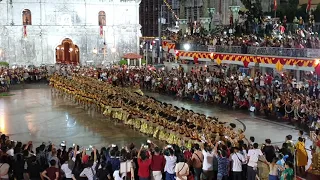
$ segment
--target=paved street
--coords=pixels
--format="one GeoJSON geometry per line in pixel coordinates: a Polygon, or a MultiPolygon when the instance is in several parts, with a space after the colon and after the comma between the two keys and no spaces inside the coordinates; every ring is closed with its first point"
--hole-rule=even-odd
{"type": "MultiPolygon", "coordinates": [[[[111,120],[93,111],[88,111],[68,100],[61,97],[52,96],[51,90],[45,85],[32,85],[30,89],[23,89],[13,90],[9,92],[15,95],[7,97],[1,97],[0,102],[0,129],[2,133],[9,134],[11,138],[25,142],[31,139],[37,144],[50,140],[57,144],[64,140],[71,144],[76,143],[84,145],[95,145],[100,147],[106,144],[117,143],[123,145],[130,142],[142,143],[149,138],[133,130],[111,120]]],[[[175,100],[171,97],[152,93],[147,94],[165,102],[181,107],[194,110],[196,112],[218,117],[221,121],[232,122],[236,124],[238,128],[245,129],[246,136],[255,136],[257,142],[262,143],[264,139],[269,138],[277,145],[281,145],[285,136],[289,134],[293,135],[294,139],[297,139],[297,131],[293,127],[255,117],[254,116],[244,112],[215,107],[211,105],[198,104],[188,101],[183,101],[175,100]]]]}

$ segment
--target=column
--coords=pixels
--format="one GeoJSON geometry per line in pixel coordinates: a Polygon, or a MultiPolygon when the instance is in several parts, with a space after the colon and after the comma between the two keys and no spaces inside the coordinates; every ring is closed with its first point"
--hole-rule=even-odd
{"type": "Polygon", "coordinates": [[[186,19],[179,19],[178,21],[179,29],[181,29],[183,34],[186,33],[187,25],[188,20],[186,19]]]}
{"type": "Polygon", "coordinates": [[[296,74],[295,72],[296,76],[295,79],[296,77],[296,82],[299,82],[301,78],[300,77],[300,73],[301,75],[300,70],[295,70],[296,74]]]}
{"type": "Polygon", "coordinates": [[[209,6],[209,0],[203,0],[202,10],[203,12],[203,17],[209,17],[209,12],[207,10],[209,6]]]}
{"type": "Polygon", "coordinates": [[[213,17],[215,14],[215,8],[207,8],[207,11],[209,15],[210,19],[209,30],[213,29],[214,25],[213,21],[213,17]]]}
{"type": "Polygon", "coordinates": [[[211,21],[211,18],[209,17],[203,17],[199,19],[201,20],[200,21],[201,23],[208,32],[210,30],[209,26],[211,21]]]}
{"type": "Polygon", "coordinates": [[[130,66],[130,59],[127,59],[127,65],[130,66]]]}
{"type": "Polygon", "coordinates": [[[229,6],[229,8],[231,12],[233,19],[233,23],[235,24],[238,19],[239,15],[238,12],[239,14],[240,6],[229,6]]]}
{"type": "Polygon", "coordinates": [[[140,57],[139,60],[139,67],[141,67],[142,63],[141,65],[142,62],[140,57]]]}

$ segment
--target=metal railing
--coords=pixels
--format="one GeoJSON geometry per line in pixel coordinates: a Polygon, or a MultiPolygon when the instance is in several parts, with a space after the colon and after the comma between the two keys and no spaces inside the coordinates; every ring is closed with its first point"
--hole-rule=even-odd
{"type": "Polygon", "coordinates": [[[229,46],[217,45],[216,47],[215,45],[215,50],[216,52],[227,53],[234,53],[238,54],[243,53],[242,50],[241,46],[229,46]]]}
{"type": "MultiPolygon", "coordinates": [[[[309,57],[311,58],[313,56],[310,56],[309,50],[318,51],[320,55],[320,49],[295,48],[270,47],[263,47],[247,46],[249,47],[243,46],[234,46],[220,45],[216,45],[214,49],[215,52],[225,53],[238,54],[247,54],[260,55],[273,56],[294,57],[305,57],[305,58],[309,57]]],[[[188,44],[190,45],[188,51],[202,51],[209,52],[208,47],[210,47],[206,45],[194,44],[188,44]]],[[[178,43],[175,47],[179,50],[186,50],[183,43],[178,43]]]]}
{"type": "Polygon", "coordinates": [[[305,49],[299,48],[290,48],[272,47],[253,47],[249,46],[248,48],[247,46],[247,54],[263,55],[278,56],[295,57],[308,57],[307,54],[308,54],[307,51],[309,49],[303,48],[305,49]]]}

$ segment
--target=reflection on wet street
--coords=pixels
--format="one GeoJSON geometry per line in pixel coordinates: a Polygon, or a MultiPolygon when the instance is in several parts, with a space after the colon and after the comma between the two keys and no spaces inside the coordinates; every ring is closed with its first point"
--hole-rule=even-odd
{"type": "Polygon", "coordinates": [[[92,145],[100,147],[114,143],[122,146],[132,142],[138,145],[145,142],[149,138],[146,136],[115,121],[101,115],[93,110],[86,110],[67,99],[53,95],[52,95],[50,87],[44,86],[42,88],[18,90],[14,90],[10,92],[14,96],[4,97],[0,98],[0,126],[1,132],[9,135],[11,139],[24,142],[31,140],[36,144],[51,141],[57,145],[62,141],[67,141],[67,144],[71,145],[74,143],[85,146],[92,145]]]}
{"type": "MultiPolygon", "coordinates": [[[[80,144],[84,146],[93,145],[100,147],[114,143],[118,144],[122,146],[132,142],[139,145],[150,138],[120,123],[118,123],[92,110],[86,110],[67,99],[52,95],[50,88],[44,85],[37,88],[14,90],[10,91],[14,96],[4,97],[0,97],[0,129],[2,133],[9,134],[10,138],[16,140],[24,142],[31,140],[36,144],[49,141],[49,140],[58,145],[61,141],[67,141],[67,144],[80,144]]],[[[296,141],[297,137],[297,130],[290,126],[265,120],[246,113],[202,104],[185,101],[176,100],[168,96],[151,93],[146,94],[153,96],[157,99],[181,107],[194,110],[196,112],[218,117],[221,121],[232,122],[236,124],[237,128],[244,129],[247,136],[255,136],[257,142],[263,143],[266,138],[270,138],[275,144],[281,145],[286,135],[291,134],[296,141]]]]}

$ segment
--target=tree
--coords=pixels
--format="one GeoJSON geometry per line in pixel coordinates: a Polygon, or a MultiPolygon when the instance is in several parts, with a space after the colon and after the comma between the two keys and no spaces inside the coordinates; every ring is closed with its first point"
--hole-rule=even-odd
{"type": "Polygon", "coordinates": [[[312,13],[314,16],[316,22],[320,22],[320,4],[318,4],[316,8],[312,13]]]}
{"type": "Polygon", "coordinates": [[[260,18],[263,14],[261,3],[261,0],[257,0],[254,2],[251,0],[241,0],[242,3],[248,11],[247,13],[248,17],[248,21],[252,21],[251,22],[255,19],[253,18],[260,18]]]}

